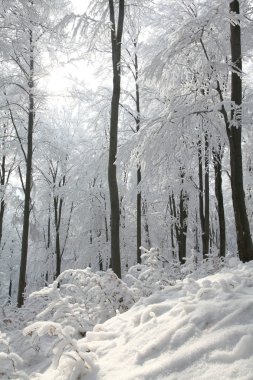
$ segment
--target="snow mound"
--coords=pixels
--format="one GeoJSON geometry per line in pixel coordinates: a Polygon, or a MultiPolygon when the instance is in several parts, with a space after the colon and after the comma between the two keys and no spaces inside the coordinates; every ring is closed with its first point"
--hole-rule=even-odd
{"type": "Polygon", "coordinates": [[[182,281],[178,281],[175,285],[141,300],[130,310],[109,320],[103,324],[96,325],[92,332],[88,332],[85,341],[90,349],[97,357],[97,365],[86,374],[82,379],[95,380],[178,380],[193,380],[229,379],[253,380],[253,263],[240,264],[237,268],[227,269],[219,273],[197,281],[189,278],[182,281]]]}

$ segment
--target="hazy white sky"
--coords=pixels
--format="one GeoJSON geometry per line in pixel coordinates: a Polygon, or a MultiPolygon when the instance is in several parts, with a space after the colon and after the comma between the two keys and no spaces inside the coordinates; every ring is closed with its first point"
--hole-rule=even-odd
{"type": "MultiPolygon", "coordinates": [[[[80,79],[85,81],[87,85],[91,85],[94,84],[94,80],[93,75],[91,68],[87,67],[87,62],[85,66],[85,71],[83,68],[84,64],[83,60],[79,62],[75,62],[75,64],[67,64],[63,66],[62,65],[54,68],[48,78],[47,87],[48,91],[52,94],[52,96],[56,98],[55,100],[58,101],[57,98],[59,96],[68,96],[69,92],[68,91],[73,84],[69,77],[79,77],[80,79]]],[[[85,12],[90,0],[71,0],[73,4],[75,12],[79,14],[85,12]]]]}
{"type": "Polygon", "coordinates": [[[76,12],[80,13],[85,11],[89,2],[91,1],[89,0],[72,0],[73,5],[76,12]]]}

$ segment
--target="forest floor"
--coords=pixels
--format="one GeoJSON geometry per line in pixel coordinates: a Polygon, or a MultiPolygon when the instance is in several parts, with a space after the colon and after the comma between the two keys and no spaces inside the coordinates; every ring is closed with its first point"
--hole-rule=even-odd
{"type": "MultiPolygon", "coordinates": [[[[96,325],[93,331],[88,331],[86,337],[68,342],[71,349],[66,350],[66,342],[61,346],[62,340],[58,341],[52,351],[52,340],[58,328],[56,324],[51,324],[50,333],[39,342],[43,334],[38,334],[37,342],[29,343],[29,333],[24,338],[17,313],[15,322],[6,317],[5,323],[6,327],[0,336],[0,379],[62,380],[201,380],[226,379],[253,380],[253,262],[229,268],[225,268],[218,273],[198,280],[187,278],[148,297],[140,299],[129,311],[119,314],[102,324],[96,325]]],[[[69,331],[65,328],[65,337],[69,331]]]]}

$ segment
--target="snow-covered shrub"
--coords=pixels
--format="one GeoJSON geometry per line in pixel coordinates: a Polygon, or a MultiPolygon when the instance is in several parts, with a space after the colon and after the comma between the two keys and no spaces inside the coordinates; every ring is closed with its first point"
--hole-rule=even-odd
{"type": "Polygon", "coordinates": [[[71,376],[67,379],[75,379],[87,372],[88,369],[94,366],[94,355],[90,353],[87,345],[83,343],[81,338],[85,336],[87,331],[92,330],[95,324],[101,323],[115,315],[119,312],[123,312],[129,309],[134,303],[134,298],[131,291],[123,281],[121,281],[110,269],[106,272],[92,272],[90,268],[83,270],[67,270],[60,275],[53,284],[37,292],[32,293],[29,302],[33,299],[36,305],[41,298],[42,304],[47,306],[36,317],[37,321],[24,329],[24,335],[31,337],[31,345],[48,358],[52,358],[51,368],[56,369],[62,367],[59,363],[64,360],[69,360],[68,371],[71,366],[71,376]]]}
{"type": "Polygon", "coordinates": [[[132,292],[123,281],[122,281],[110,270],[103,272],[94,272],[89,268],[82,270],[68,270],[62,273],[52,285],[32,294],[29,298],[43,299],[47,298],[47,305],[43,311],[37,315],[37,319],[49,320],[66,325],[70,325],[79,333],[83,335],[97,323],[101,323],[115,315],[118,312],[123,312],[129,309],[134,303],[134,298],[132,292]]]}
{"type": "Polygon", "coordinates": [[[149,251],[142,247],[142,264],[138,264],[130,268],[125,277],[125,281],[132,290],[135,295],[136,300],[142,296],[148,296],[156,291],[161,290],[167,287],[175,284],[177,280],[181,280],[187,277],[191,277],[195,279],[201,278],[218,272],[225,266],[238,265],[238,259],[234,256],[231,258],[229,254],[225,259],[218,256],[218,252],[214,252],[205,259],[201,258],[199,253],[192,251],[190,256],[185,259],[185,263],[182,265],[177,261],[169,261],[161,256],[158,249],[152,248],[149,251]]]}
{"type": "Polygon", "coordinates": [[[46,336],[54,338],[51,350],[50,357],[52,358],[51,369],[54,370],[61,370],[63,367],[68,373],[64,375],[70,380],[74,380],[87,373],[89,369],[93,368],[95,366],[94,362],[95,356],[89,349],[86,343],[75,339],[75,330],[73,327],[69,326],[62,327],[62,324],[49,321],[38,321],[29,326],[24,329],[24,335],[30,336],[34,346],[38,340],[38,338],[46,336]],[[62,362],[68,362],[67,366],[63,366],[62,362]]]}
{"type": "Polygon", "coordinates": [[[176,277],[175,275],[178,271],[177,265],[174,269],[174,262],[169,266],[166,265],[165,261],[159,254],[159,250],[152,247],[149,251],[141,246],[142,254],[141,258],[142,260],[142,264],[138,264],[130,268],[128,272],[125,277],[125,281],[132,290],[135,295],[136,300],[142,296],[147,296],[151,295],[154,291],[161,290],[170,285],[174,285],[176,277]]]}
{"type": "Polygon", "coordinates": [[[24,372],[20,370],[23,365],[23,361],[20,357],[20,356],[13,352],[11,350],[6,334],[5,334],[0,331],[0,378],[4,380],[5,379],[19,379],[21,380],[28,379],[28,377],[24,372]]]}
{"type": "Polygon", "coordinates": [[[222,269],[225,265],[225,261],[223,257],[219,257],[217,252],[212,253],[208,255],[206,259],[199,258],[196,252],[192,249],[191,255],[185,259],[185,264],[181,266],[181,272],[183,278],[187,276],[192,277],[196,279],[209,275],[216,273],[222,269]]]}

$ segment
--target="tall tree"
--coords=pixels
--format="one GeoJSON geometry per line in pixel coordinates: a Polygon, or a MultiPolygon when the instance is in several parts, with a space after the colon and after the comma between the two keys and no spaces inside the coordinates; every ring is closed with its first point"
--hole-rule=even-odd
{"type": "Polygon", "coordinates": [[[230,10],[231,14],[230,31],[231,61],[232,68],[231,81],[231,120],[226,129],[229,141],[230,151],[231,180],[232,196],[235,219],[237,239],[238,251],[240,258],[244,263],[253,259],[253,247],[245,201],[245,197],[243,181],[242,147],[241,143],[242,133],[242,58],[241,37],[240,14],[240,4],[238,0],[230,1],[230,10]]]}
{"type": "Polygon", "coordinates": [[[6,209],[6,189],[9,183],[10,177],[15,167],[16,155],[12,155],[12,150],[11,141],[13,140],[11,137],[12,130],[8,122],[3,125],[3,129],[2,136],[0,136],[0,150],[1,148],[0,155],[0,193],[0,248],[1,246],[3,234],[4,216],[6,209]]]}
{"type": "Polygon", "coordinates": [[[118,142],[118,131],[119,107],[121,88],[121,49],[124,20],[124,6],[125,8],[124,0],[119,0],[118,9],[118,22],[116,27],[115,7],[116,7],[114,0],[109,0],[109,4],[111,28],[111,41],[112,55],[113,77],[113,90],[111,102],[110,133],[109,152],[108,173],[108,177],[111,211],[111,250],[112,268],[119,278],[121,278],[120,240],[120,216],[119,197],[117,179],[117,168],[115,163],[117,154],[118,142]]]}
{"type": "MultiPolygon", "coordinates": [[[[29,227],[31,204],[32,173],[33,144],[33,138],[35,118],[34,84],[34,38],[32,29],[29,29],[29,53],[27,74],[28,94],[28,114],[27,137],[27,150],[25,155],[26,157],[26,168],[25,185],[24,189],[25,195],[24,205],[23,222],[22,243],[21,252],[20,271],[19,275],[18,296],[17,302],[19,307],[23,306],[24,300],[24,294],[26,282],[26,273],[27,259],[28,249],[29,227]]],[[[32,7],[34,2],[30,1],[32,7]]]]}

